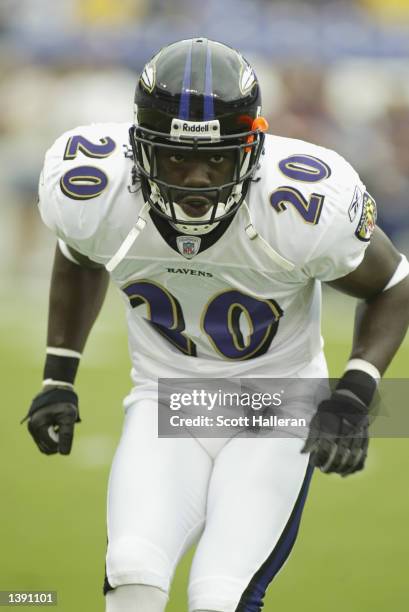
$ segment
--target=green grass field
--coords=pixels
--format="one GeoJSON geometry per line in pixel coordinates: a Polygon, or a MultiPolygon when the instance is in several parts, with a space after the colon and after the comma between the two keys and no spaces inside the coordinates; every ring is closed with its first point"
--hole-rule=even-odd
{"type": "MultiPolygon", "coordinates": [[[[122,418],[121,401],[129,386],[126,332],[120,299],[115,293],[111,294],[88,345],[77,386],[81,400],[82,423],[77,428],[73,451],[70,457],[45,457],[38,452],[20,421],[40,383],[45,331],[46,285],[31,289],[22,284],[2,290],[0,330],[0,357],[2,366],[1,455],[2,472],[0,590],[57,590],[60,612],[103,612],[104,606],[101,590],[104,568],[105,542],[105,492],[110,463],[120,431],[122,418]]],[[[288,563],[271,588],[265,603],[265,612],[346,612],[404,612],[407,608],[409,586],[407,578],[409,494],[407,484],[408,440],[373,440],[366,472],[346,480],[315,473],[297,544],[288,563]]],[[[347,356],[351,333],[352,302],[346,307],[343,298],[336,302],[332,293],[324,323],[326,350],[332,375],[339,374],[347,356]]],[[[168,612],[186,612],[186,587],[190,555],[177,571],[168,612]]],[[[388,375],[408,377],[409,345],[407,341],[388,375]]]]}

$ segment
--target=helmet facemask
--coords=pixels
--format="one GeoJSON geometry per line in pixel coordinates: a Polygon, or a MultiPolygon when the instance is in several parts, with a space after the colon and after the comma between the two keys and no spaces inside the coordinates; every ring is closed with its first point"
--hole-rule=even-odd
{"type": "Polygon", "coordinates": [[[220,134],[220,123],[217,119],[210,122],[188,122],[173,118],[170,132],[158,132],[136,124],[130,128],[130,138],[136,166],[145,200],[156,214],[167,220],[181,233],[198,235],[207,233],[216,228],[219,223],[235,214],[245,198],[258,166],[264,140],[265,121],[251,120],[252,130],[223,135],[220,134]],[[221,185],[206,187],[185,187],[167,182],[160,175],[158,168],[158,153],[169,150],[175,155],[183,156],[204,152],[208,155],[229,155],[234,161],[232,174],[221,185]],[[213,203],[203,216],[189,216],[178,203],[185,196],[206,198],[213,203]],[[193,136],[188,130],[201,131],[193,136]]]}

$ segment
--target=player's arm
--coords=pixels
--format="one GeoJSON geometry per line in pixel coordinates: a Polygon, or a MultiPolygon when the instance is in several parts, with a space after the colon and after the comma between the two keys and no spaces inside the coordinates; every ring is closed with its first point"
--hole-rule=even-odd
{"type": "Polygon", "coordinates": [[[80,358],[90,331],[103,303],[107,289],[109,276],[104,267],[93,262],[79,253],[70,249],[67,253],[70,259],[57,246],[55,254],[50,290],[47,344],[47,352],[44,369],[43,390],[34,398],[27,416],[29,430],[40,450],[47,454],[69,454],[72,443],[74,424],[79,421],[78,399],[73,387],[80,358]]]}
{"type": "Polygon", "coordinates": [[[353,272],[328,284],[338,290],[361,300],[357,305],[352,351],[345,371],[331,397],[321,403],[311,423],[309,436],[303,451],[311,453],[311,462],[325,472],[336,472],[345,476],[363,468],[368,448],[368,410],[375,391],[377,382],[388,366],[403,340],[409,324],[409,287],[408,262],[397,251],[387,237],[377,228],[373,235],[362,262],[353,272]]]}
{"type": "Polygon", "coordinates": [[[96,319],[105,298],[108,285],[109,276],[104,267],[96,263],[69,247],[71,260],[64,256],[58,244],[55,253],[50,289],[47,346],[52,347],[69,349],[82,354],[89,333],[96,319]]]}
{"type": "Polygon", "coordinates": [[[332,287],[344,293],[362,300],[358,304],[356,312],[353,343],[350,359],[359,359],[364,360],[375,366],[382,376],[398,349],[405,336],[409,323],[409,276],[400,277],[405,273],[405,263],[401,263],[402,258],[391,242],[380,229],[376,228],[365,254],[364,260],[356,270],[344,277],[328,283],[332,287]],[[402,269],[402,275],[397,270],[399,265],[402,269]],[[397,275],[394,283],[393,279],[395,272],[397,275]]]}

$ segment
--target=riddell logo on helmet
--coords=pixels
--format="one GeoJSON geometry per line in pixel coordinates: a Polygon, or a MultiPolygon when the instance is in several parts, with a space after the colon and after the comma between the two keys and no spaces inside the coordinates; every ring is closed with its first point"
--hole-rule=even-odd
{"type": "Polygon", "coordinates": [[[209,132],[210,128],[209,123],[204,124],[202,123],[193,124],[193,123],[189,124],[185,122],[182,126],[182,130],[185,132],[209,132]]]}
{"type": "Polygon", "coordinates": [[[203,138],[204,140],[217,141],[220,139],[220,124],[218,120],[212,120],[208,121],[196,122],[175,118],[172,120],[171,131],[171,136],[173,140],[177,140],[203,138]]]}

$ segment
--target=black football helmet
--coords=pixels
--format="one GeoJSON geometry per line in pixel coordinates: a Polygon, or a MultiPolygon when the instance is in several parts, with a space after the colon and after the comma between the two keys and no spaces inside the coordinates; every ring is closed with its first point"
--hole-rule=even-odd
{"type": "Polygon", "coordinates": [[[202,234],[210,231],[222,220],[234,215],[245,198],[251,181],[255,175],[264,141],[264,132],[268,126],[266,120],[260,116],[261,100],[259,84],[253,69],[239,53],[226,45],[203,38],[195,38],[174,43],[164,48],[147,63],[138,81],[135,96],[135,123],[130,129],[130,138],[135,162],[145,200],[157,214],[166,219],[181,232],[202,234]],[[234,172],[225,184],[212,188],[190,188],[169,184],[158,175],[157,153],[164,148],[182,156],[190,152],[202,150],[219,155],[225,152],[234,155],[234,172]],[[204,216],[193,218],[185,214],[176,201],[182,195],[203,195],[211,194],[212,205],[204,216]]]}

